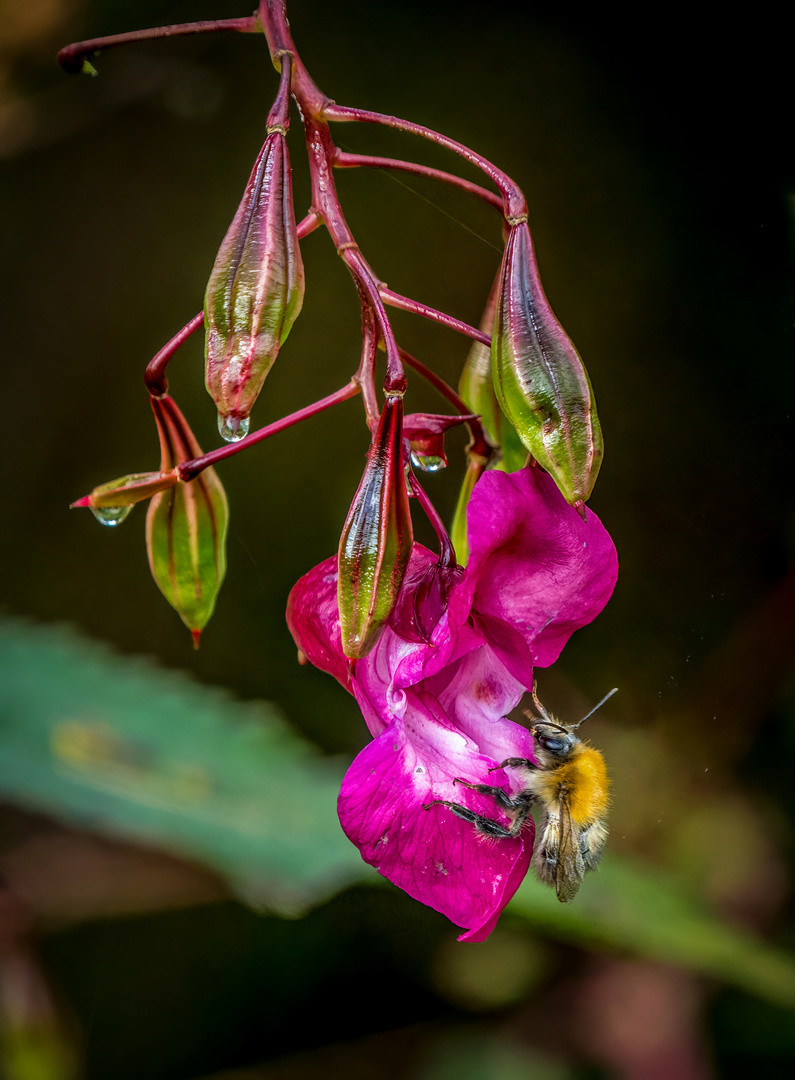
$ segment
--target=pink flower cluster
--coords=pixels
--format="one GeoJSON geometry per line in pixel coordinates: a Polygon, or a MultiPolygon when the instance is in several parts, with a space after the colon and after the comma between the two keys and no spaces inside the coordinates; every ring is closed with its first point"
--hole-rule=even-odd
{"type": "Polygon", "coordinates": [[[337,600],[337,558],[331,557],[304,576],[291,592],[286,616],[297,645],[314,665],[335,676],[355,697],[372,737],[345,775],[338,803],[341,826],[369,864],[413,897],[439,911],[466,931],[459,940],[484,940],[527,873],[534,837],[529,827],[517,838],[485,842],[473,826],[441,807],[425,807],[435,799],[463,801],[478,813],[499,817],[493,799],[453,784],[453,779],[503,786],[513,796],[520,784],[512,771],[490,771],[507,757],[533,757],[533,740],[527,729],[505,717],[533,686],[533,667],[553,664],[570,635],[598,615],[611,595],[618,574],[615,547],[598,518],[588,509],[584,519],[562,496],[553,480],[539,468],[527,467],[516,473],[486,472],[475,487],[468,508],[469,561],[465,571],[443,570],[431,552],[415,542],[397,608],[372,651],[352,664],[342,651],[337,600]]]}

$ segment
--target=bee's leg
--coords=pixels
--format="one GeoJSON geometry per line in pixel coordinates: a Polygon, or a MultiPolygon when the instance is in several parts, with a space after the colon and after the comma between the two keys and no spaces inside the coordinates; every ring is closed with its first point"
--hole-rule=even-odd
{"type": "Polygon", "coordinates": [[[515,826],[511,828],[506,827],[498,822],[477,813],[462,805],[444,800],[435,800],[423,806],[426,811],[434,806],[439,805],[445,806],[460,818],[473,824],[480,833],[488,837],[501,839],[515,836],[518,831],[515,826]]]}
{"type": "Polygon", "coordinates": [[[471,783],[459,778],[454,778],[453,783],[466,787],[479,793],[491,796],[503,809],[512,810],[515,808],[515,804],[511,797],[505,792],[503,788],[484,784],[471,783]]]}
{"type": "Polygon", "coordinates": [[[489,771],[497,771],[506,768],[515,768],[538,769],[539,767],[537,763],[529,759],[516,757],[505,760],[497,766],[490,768],[489,771]]]}

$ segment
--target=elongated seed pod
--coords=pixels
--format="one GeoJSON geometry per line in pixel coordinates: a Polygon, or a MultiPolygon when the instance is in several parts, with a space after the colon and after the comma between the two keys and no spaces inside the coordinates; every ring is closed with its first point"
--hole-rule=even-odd
{"type": "MultiPolygon", "coordinates": [[[[229,515],[226,495],[214,469],[208,468],[193,480],[179,483],[155,495],[149,506],[146,525],[146,540],[151,572],[160,590],[191,631],[197,647],[201,631],[211,617],[226,568],[226,543],[229,515]]],[[[165,473],[184,461],[201,456],[202,451],[175,402],[168,395],[151,399],[161,443],[161,470],[165,473]]]]}
{"type": "Polygon", "coordinates": [[[412,547],[412,530],[403,457],[403,408],[402,395],[387,395],[378,427],[373,437],[362,479],[350,508],[341,536],[338,557],[338,598],[343,650],[348,657],[354,659],[366,655],[374,645],[395,606],[412,547]]]}
{"type": "Polygon", "coordinates": [[[205,299],[206,348],[206,386],[218,409],[219,428],[223,436],[233,440],[247,434],[249,414],[270,370],[303,304],[304,275],[294,214],[290,164],[283,130],[270,131],[256,162],[241,203],[219,251],[207,288],[205,299]]]}
{"type": "Polygon", "coordinates": [[[565,498],[572,504],[584,502],[591,494],[603,456],[603,442],[591,384],[579,355],[550,308],[539,279],[531,238],[526,221],[511,227],[504,254],[497,297],[491,355],[494,384],[501,407],[535,460],[552,475],[565,498]]]}

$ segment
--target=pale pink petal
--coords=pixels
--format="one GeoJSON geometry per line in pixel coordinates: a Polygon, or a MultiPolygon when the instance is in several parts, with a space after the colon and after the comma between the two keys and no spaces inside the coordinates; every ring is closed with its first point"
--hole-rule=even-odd
{"type": "MultiPolygon", "coordinates": [[[[509,673],[500,659],[489,646],[481,646],[466,655],[437,675],[423,683],[423,687],[437,698],[446,715],[464,735],[477,744],[481,752],[498,762],[512,756],[533,757],[533,739],[528,729],[505,718],[506,714],[517,706],[527,688],[509,673]]],[[[504,777],[500,773],[493,783],[503,783],[504,777]]]]}
{"type": "Polygon", "coordinates": [[[454,637],[440,632],[438,645],[432,646],[407,641],[388,627],[371,653],[357,662],[351,686],[372,734],[379,734],[391,721],[394,714],[400,712],[405,690],[419,685],[436,673],[443,673],[463,655],[482,646],[484,640],[471,626],[465,625],[454,637]]]}

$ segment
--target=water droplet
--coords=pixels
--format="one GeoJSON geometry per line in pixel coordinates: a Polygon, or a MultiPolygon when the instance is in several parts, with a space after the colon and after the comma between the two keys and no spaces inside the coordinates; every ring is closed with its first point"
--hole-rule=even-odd
{"type": "Polygon", "coordinates": [[[436,455],[428,455],[411,452],[411,460],[413,465],[422,471],[431,473],[439,471],[447,466],[446,458],[436,455]]]}
{"type": "Polygon", "coordinates": [[[241,440],[249,433],[250,427],[250,420],[248,417],[242,418],[234,416],[225,416],[218,413],[218,429],[221,436],[226,442],[237,442],[241,440]]]}
{"type": "Polygon", "coordinates": [[[133,508],[132,504],[127,506],[107,507],[97,508],[93,507],[89,507],[96,520],[101,524],[110,527],[114,527],[122,523],[129,515],[133,508]]]}

